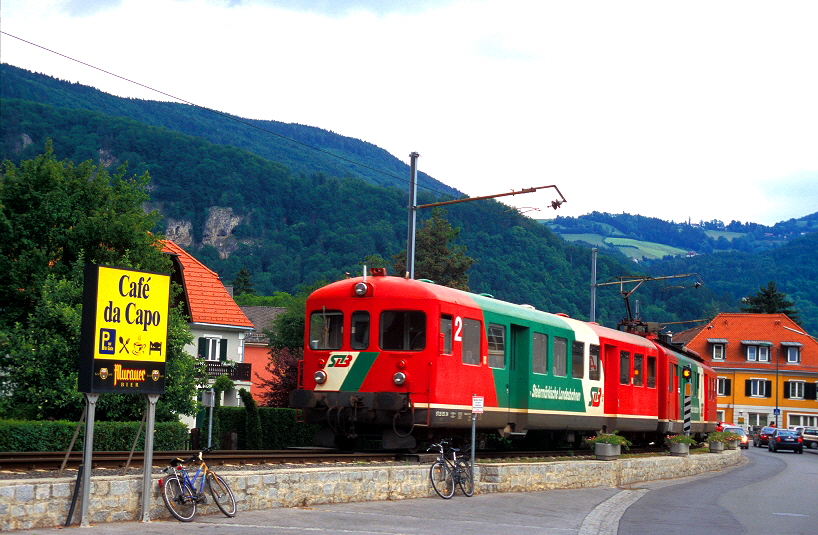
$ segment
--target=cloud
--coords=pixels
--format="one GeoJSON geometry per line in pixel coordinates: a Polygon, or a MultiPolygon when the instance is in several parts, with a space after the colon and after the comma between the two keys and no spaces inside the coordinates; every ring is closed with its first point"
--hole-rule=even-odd
{"type": "Polygon", "coordinates": [[[226,3],[231,7],[240,7],[259,4],[268,7],[279,8],[299,12],[306,12],[323,15],[333,18],[339,18],[352,13],[361,12],[366,12],[381,16],[385,16],[393,13],[410,14],[415,14],[432,7],[440,7],[449,4],[453,0],[416,0],[409,2],[404,0],[267,0],[219,0],[222,4],[226,3]]]}
{"type": "Polygon", "coordinates": [[[121,6],[123,0],[65,0],[63,3],[63,10],[72,17],[83,17],[93,15],[100,12],[110,10],[121,6]]]}

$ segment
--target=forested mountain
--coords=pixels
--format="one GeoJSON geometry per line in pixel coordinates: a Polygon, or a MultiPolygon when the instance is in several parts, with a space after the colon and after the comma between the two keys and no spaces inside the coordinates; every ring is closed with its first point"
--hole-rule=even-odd
{"type": "MultiPolygon", "coordinates": [[[[340,177],[358,177],[375,184],[405,188],[409,175],[409,167],[390,153],[372,144],[315,127],[275,121],[265,121],[241,118],[191,105],[116,97],[88,86],[68,82],[6,64],[0,64],[0,95],[8,99],[21,99],[50,105],[59,108],[94,111],[108,116],[129,118],[147,125],[164,127],[193,136],[200,137],[212,143],[245,149],[261,157],[285,165],[296,175],[309,175],[319,173],[340,177]]],[[[461,198],[462,193],[418,171],[418,188],[461,198]]]]}
{"type": "MultiPolygon", "coordinates": [[[[56,157],[77,162],[92,159],[113,168],[128,161],[129,174],[151,173],[151,206],[165,215],[158,231],[165,232],[230,283],[244,265],[249,271],[257,293],[292,292],[299,286],[342,277],[345,272],[358,273],[365,258],[376,254],[388,260],[405,247],[408,185],[400,177],[409,176],[405,164],[373,145],[314,128],[265,121],[265,125],[292,126],[293,134],[320,144],[372,168],[366,173],[351,164],[254,128],[191,106],[116,98],[93,89],[3,65],[0,80],[0,157],[15,163],[41,153],[47,139],[52,138],[56,157]],[[274,153],[261,153],[264,145],[275,145],[274,153]],[[371,170],[386,168],[386,174],[371,170]]],[[[476,261],[469,273],[471,291],[489,293],[501,299],[588,319],[590,292],[590,252],[588,247],[567,243],[546,227],[492,200],[450,206],[446,218],[461,231],[458,241],[476,261]]],[[[637,273],[699,272],[706,284],[697,290],[646,284],[630,299],[639,299],[643,317],[649,321],[670,322],[710,317],[720,311],[738,311],[741,296],[750,295],[771,279],[794,300],[807,329],[818,333],[818,297],[795,291],[801,280],[817,280],[814,271],[805,270],[801,279],[779,261],[816,262],[800,255],[816,237],[810,234],[768,253],[727,253],[723,260],[717,254],[694,257],[695,264],[636,264],[617,253],[600,255],[597,280],[637,273]],[[746,266],[729,273],[712,265],[746,266]]],[[[597,290],[597,321],[612,327],[625,314],[622,298],[611,286],[597,290]]],[[[432,193],[419,189],[420,203],[435,201],[432,193]]],[[[456,192],[426,177],[435,191],[456,192]]]]}

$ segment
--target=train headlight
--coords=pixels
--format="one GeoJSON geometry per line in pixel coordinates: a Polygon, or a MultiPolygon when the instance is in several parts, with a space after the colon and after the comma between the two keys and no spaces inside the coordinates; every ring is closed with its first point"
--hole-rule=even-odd
{"type": "Polygon", "coordinates": [[[406,374],[402,372],[398,372],[393,375],[393,381],[395,385],[400,386],[404,385],[407,379],[406,374]]]}
{"type": "Polygon", "coordinates": [[[314,373],[314,379],[317,384],[322,384],[326,382],[327,378],[327,374],[323,370],[319,370],[314,373]]]}
{"type": "Polygon", "coordinates": [[[368,287],[366,283],[362,282],[358,282],[354,287],[354,292],[356,296],[360,297],[364,297],[368,291],[368,287]]]}

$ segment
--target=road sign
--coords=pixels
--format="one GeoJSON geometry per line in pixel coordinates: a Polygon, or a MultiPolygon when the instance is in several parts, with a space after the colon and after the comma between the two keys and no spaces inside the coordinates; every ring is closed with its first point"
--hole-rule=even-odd
{"type": "Polygon", "coordinates": [[[779,416],[781,413],[780,409],[776,408],[775,410],[774,408],[774,414],[775,416],[779,416]]]}
{"type": "Polygon", "coordinates": [[[484,413],[484,396],[473,396],[472,401],[472,413],[484,413]]]}

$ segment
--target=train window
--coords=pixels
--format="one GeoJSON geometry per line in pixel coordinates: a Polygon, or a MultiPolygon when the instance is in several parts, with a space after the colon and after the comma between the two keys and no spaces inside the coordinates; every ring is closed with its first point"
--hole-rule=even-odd
{"type": "Polygon", "coordinates": [[[644,356],[639,354],[634,354],[633,367],[633,386],[643,386],[643,362],[644,356]]]}
{"type": "Polygon", "coordinates": [[[452,341],[453,337],[452,324],[452,315],[441,315],[440,329],[443,339],[442,354],[452,354],[452,341]]]}
{"type": "Polygon", "coordinates": [[[630,353],[626,351],[620,351],[620,384],[626,385],[630,384],[630,374],[631,368],[630,357],[630,353]]]}
{"type": "Polygon", "coordinates": [[[426,338],[426,318],[424,313],[420,311],[410,311],[388,310],[382,312],[380,318],[380,347],[385,350],[410,350],[415,351],[424,349],[426,338]]]}
{"type": "Polygon", "coordinates": [[[370,328],[370,315],[368,311],[354,311],[351,317],[351,325],[350,334],[351,338],[350,343],[352,349],[363,350],[369,348],[370,328]]]}
{"type": "Polygon", "coordinates": [[[463,364],[480,365],[481,361],[480,353],[481,333],[481,321],[464,318],[462,330],[462,360],[463,364]]]}
{"type": "Polygon", "coordinates": [[[319,311],[313,311],[310,317],[310,326],[309,345],[311,349],[326,350],[333,350],[341,348],[343,336],[343,314],[341,311],[324,309],[319,311]]]}
{"type": "Polygon", "coordinates": [[[600,345],[589,344],[589,379],[594,380],[600,380],[601,376],[600,359],[599,361],[600,353],[600,345]]]}
{"type": "Polygon", "coordinates": [[[648,356],[647,361],[647,388],[656,388],[656,356],[648,356]]]}
{"type": "Polygon", "coordinates": [[[554,337],[553,365],[552,370],[554,376],[567,376],[567,339],[559,337],[554,337]]]}
{"type": "Polygon", "coordinates": [[[497,324],[488,324],[488,334],[487,338],[488,344],[488,366],[494,368],[505,368],[505,327],[497,324]]]}
{"type": "Polygon", "coordinates": [[[585,360],[584,356],[585,348],[585,342],[575,341],[572,344],[572,377],[577,378],[582,378],[584,375],[584,364],[585,360]]]}
{"type": "Polygon", "coordinates": [[[544,334],[535,332],[533,335],[532,367],[533,373],[542,374],[547,374],[547,349],[548,337],[544,334]]]}

